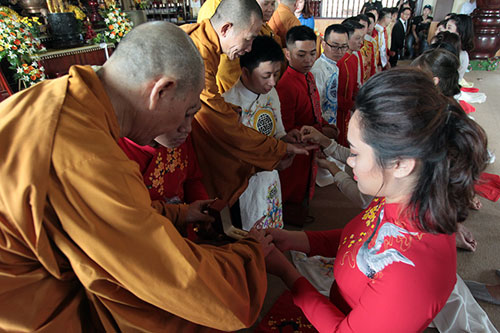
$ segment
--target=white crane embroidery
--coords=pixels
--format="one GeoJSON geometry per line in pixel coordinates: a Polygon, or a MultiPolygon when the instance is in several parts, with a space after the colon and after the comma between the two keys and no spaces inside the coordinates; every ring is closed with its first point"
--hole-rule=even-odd
{"type": "Polygon", "coordinates": [[[389,265],[395,262],[401,262],[413,266],[415,266],[413,262],[400,253],[398,250],[391,248],[386,250],[381,253],[377,253],[381,248],[384,242],[385,237],[394,237],[403,236],[406,234],[415,235],[419,234],[415,232],[410,232],[389,222],[384,223],[380,228],[374,246],[369,249],[368,245],[377,231],[378,226],[383,217],[384,211],[382,209],[377,222],[377,226],[371,236],[364,243],[359,250],[356,259],[357,265],[361,272],[369,278],[372,279],[376,273],[380,272],[389,265]]]}

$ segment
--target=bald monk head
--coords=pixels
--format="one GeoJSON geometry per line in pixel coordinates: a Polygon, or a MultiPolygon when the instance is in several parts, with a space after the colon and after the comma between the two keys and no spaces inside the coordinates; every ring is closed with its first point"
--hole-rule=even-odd
{"type": "Polygon", "coordinates": [[[280,3],[286,6],[293,12],[294,12],[296,8],[296,4],[297,0],[281,0],[280,3]]]}
{"type": "Polygon", "coordinates": [[[227,55],[231,61],[250,51],[252,43],[259,32],[263,23],[263,16],[262,11],[258,3],[254,0],[222,0],[215,12],[210,21],[219,38],[221,46],[222,52],[227,55]]]}
{"type": "Polygon", "coordinates": [[[141,145],[151,144],[157,136],[162,135],[166,140],[161,143],[167,146],[176,146],[186,138],[191,129],[191,121],[201,105],[199,97],[204,85],[204,65],[198,50],[186,33],[176,26],[166,22],[149,22],[134,28],[121,42],[110,58],[97,73],[107,92],[118,118],[121,134],[141,145]]]}
{"type": "Polygon", "coordinates": [[[261,8],[263,13],[263,20],[264,22],[268,22],[271,18],[276,8],[276,1],[274,0],[257,0],[257,1],[261,8]]]}

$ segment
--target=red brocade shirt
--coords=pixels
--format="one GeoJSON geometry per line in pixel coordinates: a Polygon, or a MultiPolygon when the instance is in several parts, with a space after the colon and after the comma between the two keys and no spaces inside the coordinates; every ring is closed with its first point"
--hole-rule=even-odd
{"type": "Polygon", "coordinates": [[[306,232],[311,247],[310,256],[319,255],[335,257],[334,270],[335,281],[331,288],[329,300],[322,295],[303,277],[297,280],[292,289],[295,304],[300,307],[309,320],[319,332],[420,332],[425,329],[446,303],[456,283],[456,252],[454,235],[422,233],[411,221],[400,216],[400,205],[396,203],[386,204],[384,199],[376,198],[367,209],[356,217],[342,229],[306,232]]]}
{"type": "Polygon", "coordinates": [[[127,138],[121,138],[118,143],[127,156],[138,163],[143,176],[144,182],[150,193],[151,200],[159,200],[174,204],[183,203],[190,203],[197,200],[203,200],[208,199],[208,195],[201,181],[202,175],[198,165],[196,156],[189,136],[187,140],[179,147],[172,149],[159,145],[159,147],[143,146],[138,145],[127,138]]]}

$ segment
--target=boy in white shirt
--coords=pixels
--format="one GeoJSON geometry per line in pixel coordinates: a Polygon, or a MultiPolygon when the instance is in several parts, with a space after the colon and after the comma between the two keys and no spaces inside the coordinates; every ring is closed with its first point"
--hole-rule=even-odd
{"type": "MultiPolygon", "coordinates": [[[[258,36],[253,42],[251,51],[240,57],[240,64],[242,71],[241,77],[233,87],[222,95],[227,102],[241,107],[240,122],[266,135],[292,142],[296,142],[294,138],[300,138],[300,133],[296,131],[287,135],[284,128],[281,117],[279,97],[274,87],[280,75],[281,64],[285,59],[281,48],[272,38],[265,36],[258,36]]],[[[250,178],[248,186],[244,193],[239,197],[239,204],[243,230],[250,230],[256,221],[264,217],[260,223],[263,228],[277,227],[282,229],[283,225],[281,190],[279,175],[277,170],[263,171],[257,173],[250,178]]]]}

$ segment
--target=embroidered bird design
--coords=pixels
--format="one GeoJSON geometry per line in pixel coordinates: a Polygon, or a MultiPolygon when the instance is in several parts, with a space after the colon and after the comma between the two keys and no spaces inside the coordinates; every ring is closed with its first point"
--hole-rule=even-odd
{"type": "MultiPolygon", "coordinates": [[[[389,265],[395,262],[401,262],[413,266],[415,266],[413,262],[400,253],[398,250],[391,248],[379,253],[377,253],[381,248],[384,242],[385,237],[395,237],[404,236],[405,234],[416,235],[419,233],[410,232],[391,223],[387,222],[381,226],[376,238],[375,245],[369,249],[368,245],[375,234],[376,230],[374,232],[364,243],[359,250],[356,259],[357,265],[361,272],[371,279],[373,278],[375,274],[381,271],[389,265]]],[[[382,211],[379,218],[379,222],[382,219],[383,211],[382,211]]]]}

